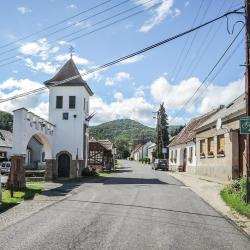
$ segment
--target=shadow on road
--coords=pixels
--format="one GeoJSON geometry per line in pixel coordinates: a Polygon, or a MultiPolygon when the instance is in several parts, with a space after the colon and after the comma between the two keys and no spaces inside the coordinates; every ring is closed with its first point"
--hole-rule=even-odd
{"type": "Polygon", "coordinates": [[[48,196],[64,196],[66,195],[74,189],[80,186],[83,182],[82,183],[78,182],[76,183],[65,183],[61,186],[53,189],[47,190],[42,192],[43,195],[48,196]]]}

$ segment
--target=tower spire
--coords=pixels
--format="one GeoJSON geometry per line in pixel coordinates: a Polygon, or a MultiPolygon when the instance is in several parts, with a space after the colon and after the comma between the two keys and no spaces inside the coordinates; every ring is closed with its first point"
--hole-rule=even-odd
{"type": "Polygon", "coordinates": [[[74,47],[71,45],[69,48],[70,56],[71,60],[74,52],[74,47]]]}

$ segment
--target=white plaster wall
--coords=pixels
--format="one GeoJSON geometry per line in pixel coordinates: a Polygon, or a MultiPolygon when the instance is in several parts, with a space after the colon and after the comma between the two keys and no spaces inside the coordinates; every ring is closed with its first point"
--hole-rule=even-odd
{"type": "Polygon", "coordinates": [[[50,132],[54,130],[54,127],[45,121],[45,127],[41,127],[43,126],[38,122],[43,120],[41,118],[29,112],[26,109],[23,108],[13,111],[14,115],[13,119],[13,147],[11,151],[11,155],[21,155],[26,156],[26,149],[29,142],[32,136],[37,135],[41,140],[44,145],[44,149],[46,157],[46,159],[51,159],[52,155],[51,154],[51,148],[54,132],[50,132]]]}
{"type": "Polygon", "coordinates": [[[77,150],[78,148],[78,159],[82,160],[86,157],[83,157],[83,146],[84,134],[83,136],[84,129],[83,125],[88,114],[89,102],[89,95],[86,90],[83,86],[59,86],[61,87],[55,86],[57,87],[50,87],[49,102],[49,121],[56,125],[55,133],[52,148],[53,159],[59,151],[67,151],[72,154],[73,161],[76,159],[77,150]],[[63,109],[56,109],[56,96],[63,96],[63,109]],[[76,96],[76,105],[75,109],[69,109],[69,96],[76,96]],[[63,120],[63,113],[68,111],[69,115],[69,120],[63,120]],[[86,102],[86,108],[84,111],[84,97],[86,102]],[[76,118],[73,116],[76,115],[76,118]]]}

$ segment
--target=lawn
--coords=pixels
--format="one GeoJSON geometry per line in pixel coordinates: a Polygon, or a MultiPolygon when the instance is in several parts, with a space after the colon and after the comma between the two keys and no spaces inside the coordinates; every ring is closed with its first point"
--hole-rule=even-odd
{"type": "Polygon", "coordinates": [[[18,204],[24,200],[28,199],[32,199],[36,194],[41,193],[41,192],[43,188],[38,186],[30,186],[23,189],[20,191],[14,192],[14,197],[11,197],[10,194],[9,190],[2,190],[3,192],[2,196],[2,200],[0,203],[0,213],[18,204]]]}
{"type": "Polygon", "coordinates": [[[242,179],[241,181],[235,181],[226,186],[220,193],[222,198],[228,206],[235,210],[241,214],[247,216],[249,219],[250,217],[250,204],[247,204],[245,200],[246,195],[245,186],[245,180],[242,179]]]}

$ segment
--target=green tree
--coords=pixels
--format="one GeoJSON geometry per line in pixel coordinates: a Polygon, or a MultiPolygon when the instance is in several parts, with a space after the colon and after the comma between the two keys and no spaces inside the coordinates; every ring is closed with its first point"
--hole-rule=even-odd
{"type": "Polygon", "coordinates": [[[12,131],[13,117],[12,115],[6,112],[0,111],[0,129],[11,131],[12,131]]]}
{"type": "MultiPolygon", "coordinates": [[[[169,145],[169,141],[168,122],[168,118],[164,105],[164,103],[162,103],[157,113],[157,129],[156,127],[157,133],[157,154],[158,158],[163,158],[164,156],[162,152],[162,149],[167,147],[168,143],[169,145]]],[[[168,159],[168,152],[166,156],[168,159]]]]}
{"type": "Polygon", "coordinates": [[[117,150],[117,156],[120,158],[124,159],[128,157],[129,156],[129,152],[130,142],[129,138],[128,138],[124,136],[118,136],[120,137],[116,137],[114,142],[117,150]]]}

